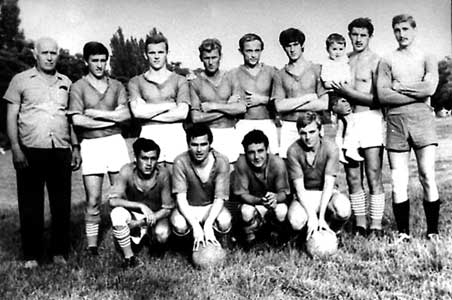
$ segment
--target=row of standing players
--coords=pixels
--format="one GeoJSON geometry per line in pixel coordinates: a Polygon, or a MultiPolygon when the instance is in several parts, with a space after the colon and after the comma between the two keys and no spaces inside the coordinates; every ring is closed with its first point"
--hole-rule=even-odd
{"type": "MultiPolygon", "coordinates": [[[[348,27],[353,52],[345,56],[345,38],[336,34],[330,35],[326,41],[329,60],[320,67],[303,58],[304,33],[292,27],[281,32],[279,40],[290,62],[280,70],[262,64],[259,59],[265,44],[256,34],[246,34],[239,40],[239,49],[243,55],[244,64],[229,72],[220,71],[221,43],[216,39],[205,39],[198,49],[205,70],[188,80],[166,69],[168,41],[159,31],[147,38],[145,48],[150,70],[131,79],[128,84],[129,97],[120,83],[104,74],[109,52],[101,43],[87,42],[83,52],[90,73],[72,85],[67,77],[54,71],[58,56],[56,42],[48,38],[38,40],[35,47],[36,67],[14,76],[4,97],[8,104],[8,135],[12,143],[13,160],[17,173],[22,242],[26,264],[35,267],[42,253],[42,224],[43,201],[42,186],[47,182],[52,218],[52,250],[57,261],[65,261],[69,250],[68,233],[70,205],[70,167],[77,168],[82,161],[83,179],[87,197],[86,228],[88,247],[92,253],[97,253],[102,180],[107,172],[113,187],[109,197],[112,210],[113,233],[123,251],[127,264],[135,264],[130,246],[130,229],[136,227],[140,233],[151,224],[157,240],[169,232],[170,202],[162,200],[175,194],[177,207],[170,217],[175,233],[180,235],[192,230],[195,250],[204,242],[218,244],[213,228],[226,233],[229,215],[223,205],[229,194],[229,172],[216,184],[211,181],[229,167],[227,161],[235,161],[241,151],[240,142],[246,133],[258,140],[243,145],[245,154],[237,160],[232,192],[239,199],[246,235],[250,241],[262,216],[269,209],[279,222],[287,217],[294,230],[307,229],[308,235],[319,228],[331,229],[324,219],[328,207],[338,219],[346,219],[353,211],[356,231],[365,235],[369,227],[374,235],[381,236],[385,198],[381,178],[383,146],[386,141],[393,185],[393,208],[400,239],[409,241],[408,161],[410,150],[414,149],[418,163],[420,180],[423,186],[428,238],[438,238],[439,198],[434,177],[435,130],[429,99],[437,84],[438,77],[435,60],[415,47],[416,23],[410,15],[398,15],[393,18],[393,29],[400,48],[381,59],[368,48],[374,28],[369,18],[354,19],[348,27]],[[154,169],[150,177],[136,168],[145,149],[135,152],[136,163],[120,167],[130,159],[118,124],[132,116],[142,122],[140,143],[154,141],[159,145],[158,159],[173,167],[172,184],[155,195],[160,183],[156,176],[167,173],[160,167],[151,168],[154,157],[148,157],[143,170],[154,169]],[[341,129],[336,139],[342,150],[322,138],[317,114],[310,112],[331,109],[340,116],[341,129]],[[189,112],[193,123],[208,125],[212,134],[188,135],[188,151],[175,159],[186,146],[183,124],[189,112]],[[349,198],[337,193],[334,188],[338,159],[344,162],[349,190],[349,198]],[[288,205],[279,205],[286,202],[289,187],[272,176],[285,169],[281,158],[286,159],[295,200],[288,205]],[[365,170],[370,196],[365,195],[361,167],[365,170]],[[280,128],[275,127],[274,110],[280,118],[280,128]],[[269,145],[257,137],[263,133],[269,145]],[[383,117],[382,106],[386,111],[386,123],[383,117]],[[241,165],[250,172],[241,172],[241,165]],[[148,206],[144,200],[152,200],[148,206]],[[368,226],[367,207],[370,219],[368,226]]],[[[188,130],[199,131],[206,126],[189,126],[188,130]]]]}

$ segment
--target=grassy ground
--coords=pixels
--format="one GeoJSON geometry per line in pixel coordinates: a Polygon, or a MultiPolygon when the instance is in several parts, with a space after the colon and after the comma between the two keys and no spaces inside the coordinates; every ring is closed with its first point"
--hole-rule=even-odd
{"type": "MultiPolygon", "coordinates": [[[[390,237],[395,228],[390,203],[390,189],[387,165],[385,162],[385,186],[387,193],[387,206],[384,219],[384,227],[388,235],[381,241],[365,239],[346,233],[339,251],[328,259],[312,259],[293,244],[277,249],[262,245],[246,252],[237,247],[230,252],[224,265],[214,270],[195,270],[182,252],[173,250],[167,252],[163,258],[149,257],[147,250],[139,253],[145,265],[138,269],[124,271],[119,267],[121,260],[119,254],[115,251],[108,223],[103,226],[105,234],[102,243],[100,256],[96,259],[85,256],[84,251],[82,207],[84,195],[79,173],[73,174],[73,228],[71,234],[73,251],[67,266],[61,267],[48,264],[31,271],[20,268],[20,242],[14,172],[11,166],[11,153],[0,157],[0,216],[2,232],[0,236],[0,299],[301,299],[452,299],[452,221],[449,217],[452,211],[451,192],[452,141],[448,140],[452,129],[451,118],[438,120],[438,132],[441,140],[437,157],[437,177],[443,204],[441,210],[442,217],[440,223],[442,240],[438,243],[430,243],[423,238],[426,226],[421,201],[421,189],[416,177],[410,177],[410,197],[413,201],[411,223],[414,238],[411,243],[395,245],[390,237]]],[[[344,183],[343,173],[339,182],[344,183]]],[[[413,160],[411,167],[416,168],[413,160]]]]}

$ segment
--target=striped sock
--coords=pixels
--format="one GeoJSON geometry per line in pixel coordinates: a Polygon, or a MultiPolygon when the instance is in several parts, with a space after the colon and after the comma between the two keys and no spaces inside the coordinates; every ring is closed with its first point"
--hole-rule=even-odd
{"type": "Polygon", "coordinates": [[[123,250],[125,258],[128,258],[134,255],[131,249],[130,232],[130,230],[128,226],[119,226],[117,227],[113,227],[113,235],[114,237],[117,241],[121,249],[123,250]]]}
{"type": "Polygon", "coordinates": [[[370,194],[370,214],[371,222],[370,229],[376,229],[381,230],[382,228],[382,220],[384,212],[385,204],[385,195],[383,192],[382,194],[374,195],[370,194]]]}
{"type": "Polygon", "coordinates": [[[88,247],[97,247],[98,234],[99,230],[99,224],[95,223],[86,223],[85,228],[86,235],[88,247]]]}
{"type": "Polygon", "coordinates": [[[365,229],[367,228],[366,211],[366,195],[364,191],[359,191],[361,192],[350,194],[350,197],[351,205],[356,221],[356,225],[357,227],[361,227],[365,229]]]}

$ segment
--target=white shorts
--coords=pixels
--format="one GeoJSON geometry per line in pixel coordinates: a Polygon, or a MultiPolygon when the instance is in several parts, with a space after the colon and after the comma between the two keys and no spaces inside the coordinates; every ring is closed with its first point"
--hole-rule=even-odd
{"type": "Polygon", "coordinates": [[[159,162],[163,161],[172,163],[176,156],[187,150],[186,134],[183,128],[182,123],[172,123],[168,124],[155,124],[147,125],[143,126],[141,132],[140,137],[154,140],[159,146],[161,151],[160,152],[159,162]]]}
{"type": "MultiPolygon", "coordinates": [[[[321,199],[323,191],[311,190],[305,190],[304,194],[307,199],[307,201],[305,201],[305,204],[310,207],[309,208],[313,210],[317,213],[319,213],[320,209],[321,199]]],[[[329,207],[333,198],[334,194],[340,193],[338,190],[334,189],[331,197],[329,201],[328,206],[329,207]]]]}
{"type": "Polygon", "coordinates": [[[108,172],[118,172],[122,166],[130,162],[127,145],[123,137],[119,134],[91,139],[83,139],[80,145],[81,149],[82,164],[81,166],[83,175],[104,174],[108,172]]]}
{"type": "Polygon", "coordinates": [[[356,138],[357,144],[359,148],[366,148],[383,146],[385,145],[386,131],[386,123],[383,117],[381,110],[369,110],[351,114],[350,116],[353,120],[354,124],[353,132],[349,132],[352,134],[356,134],[356,138]]]}
{"type": "Polygon", "coordinates": [[[240,142],[238,141],[237,130],[233,127],[228,128],[211,128],[213,136],[213,140],[212,147],[219,152],[227,157],[230,163],[232,163],[236,161],[239,155],[242,151],[242,147],[240,142]]]}
{"type": "MultiPolygon", "coordinates": [[[[275,154],[279,154],[279,146],[277,130],[276,126],[273,120],[269,119],[257,120],[242,119],[237,122],[236,127],[238,139],[238,143],[241,145],[243,139],[246,134],[252,130],[257,129],[263,131],[267,137],[269,141],[269,149],[271,153],[275,154]]],[[[241,148],[241,153],[244,153],[242,146],[241,148]]]]}

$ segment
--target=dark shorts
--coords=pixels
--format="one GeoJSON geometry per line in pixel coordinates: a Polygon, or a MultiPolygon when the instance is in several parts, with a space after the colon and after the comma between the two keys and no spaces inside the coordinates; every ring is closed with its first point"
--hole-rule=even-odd
{"type": "Polygon", "coordinates": [[[423,111],[418,113],[387,115],[387,138],[386,149],[391,151],[409,151],[412,149],[419,149],[431,145],[438,145],[435,127],[435,118],[433,114],[428,112],[423,111]]]}

